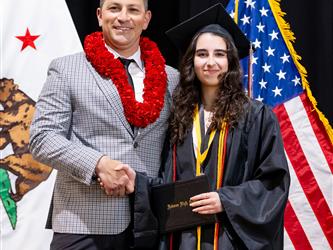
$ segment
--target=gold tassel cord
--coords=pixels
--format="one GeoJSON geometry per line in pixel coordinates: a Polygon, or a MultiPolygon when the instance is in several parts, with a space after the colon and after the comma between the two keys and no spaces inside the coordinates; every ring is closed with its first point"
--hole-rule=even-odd
{"type": "Polygon", "coordinates": [[[234,16],[234,20],[237,25],[238,23],[238,12],[239,0],[235,0],[235,5],[234,16]]]}

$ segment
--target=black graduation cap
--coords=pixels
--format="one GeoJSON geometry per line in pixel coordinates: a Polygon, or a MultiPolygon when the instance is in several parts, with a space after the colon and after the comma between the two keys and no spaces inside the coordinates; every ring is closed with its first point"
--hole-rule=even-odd
{"type": "Polygon", "coordinates": [[[202,12],[198,14],[170,29],[165,33],[169,38],[180,51],[184,54],[192,39],[194,35],[198,32],[204,32],[213,31],[217,28],[218,34],[222,30],[222,32],[227,33],[232,37],[235,44],[238,50],[239,58],[246,57],[249,53],[250,47],[250,43],[249,41],[241,30],[224,8],[219,2],[218,4],[214,5],[202,12]],[[217,25],[211,25],[213,24],[219,24],[217,25]]]}

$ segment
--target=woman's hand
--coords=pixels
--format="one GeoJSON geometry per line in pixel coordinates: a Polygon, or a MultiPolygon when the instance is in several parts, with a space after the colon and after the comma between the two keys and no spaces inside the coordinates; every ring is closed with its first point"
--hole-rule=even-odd
{"type": "Polygon", "coordinates": [[[223,211],[223,207],[220,200],[219,196],[217,192],[207,192],[209,193],[204,193],[194,196],[190,198],[190,206],[194,208],[192,211],[201,214],[215,214],[223,211]]]}

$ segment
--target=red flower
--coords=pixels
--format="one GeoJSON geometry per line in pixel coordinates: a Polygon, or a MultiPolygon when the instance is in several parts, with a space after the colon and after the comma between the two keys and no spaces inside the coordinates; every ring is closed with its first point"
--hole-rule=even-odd
{"type": "Polygon", "coordinates": [[[109,52],[105,46],[102,33],[100,32],[96,32],[86,36],[84,43],[84,48],[87,58],[99,74],[106,78],[111,78],[119,93],[124,110],[125,115],[129,123],[137,127],[145,127],[156,121],[159,116],[164,104],[164,98],[167,85],[167,76],[165,70],[165,61],[156,44],[147,38],[141,38],[140,42],[141,56],[145,66],[145,74],[143,94],[143,103],[136,101],[133,89],[129,85],[124,67],[120,61],[114,58],[113,54],[109,52]]]}

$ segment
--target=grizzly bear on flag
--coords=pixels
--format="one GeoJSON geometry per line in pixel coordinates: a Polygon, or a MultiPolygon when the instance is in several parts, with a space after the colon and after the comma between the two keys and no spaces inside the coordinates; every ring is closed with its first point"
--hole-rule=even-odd
{"type": "Polygon", "coordinates": [[[18,201],[28,192],[37,186],[48,178],[53,168],[40,163],[34,160],[28,149],[29,139],[29,129],[35,109],[35,102],[27,95],[22,91],[18,89],[18,85],[14,83],[13,79],[2,78],[0,81],[0,103],[4,109],[0,113],[0,150],[2,150],[9,145],[12,145],[13,154],[12,154],[0,159],[0,168],[4,169],[17,176],[15,183],[15,193],[11,190],[10,194],[13,200],[18,201]]]}

